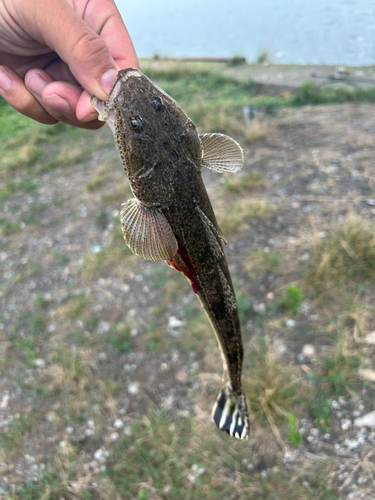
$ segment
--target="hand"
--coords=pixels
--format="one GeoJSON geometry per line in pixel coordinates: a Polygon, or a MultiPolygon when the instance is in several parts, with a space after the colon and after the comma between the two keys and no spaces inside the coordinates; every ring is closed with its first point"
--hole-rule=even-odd
{"type": "Polygon", "coordinates": [[[112,0],[0,0],[0,93],[11,106],[22,114],[42,123],[53,124],[59,121],[75,126],[92,129],[101,127],[102,123],[97,120],[97,114],[90,102],[91,93],[105,101],[118,70],[130,67],[139,67],[137,58],[132,43],[118,11],[112,0]]]}

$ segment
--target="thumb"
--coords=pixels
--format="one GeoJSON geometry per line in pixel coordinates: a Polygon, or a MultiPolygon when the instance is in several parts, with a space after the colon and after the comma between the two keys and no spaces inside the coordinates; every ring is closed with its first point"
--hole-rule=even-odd
{"type": "MultiPolygon", "coordinates": [[[[34,38],[54,51],[68,65],[71,72],[82,87],[90,93],[94,94],[102,100],[106,99],[109,90],[117,74],[120,69],[111,55],[105,41],[84,21],[78,16],[66,0],[30,0],[23,2],[22,15],[27,23],[27,30],[34,38]]],[[[97,11],[97,17],[101,23],[95,25],[95,30],[101,32],[106,22],[114,15],[111,11],[109,2],[105,2],[107,7],[106,12],[97,11]]]]}

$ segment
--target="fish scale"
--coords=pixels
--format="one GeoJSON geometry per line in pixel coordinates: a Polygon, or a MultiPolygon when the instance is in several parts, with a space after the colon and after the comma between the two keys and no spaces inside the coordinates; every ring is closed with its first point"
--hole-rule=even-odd
{"type": "Polygon", "coordinates": [[[129,68],[119,72],[105,103],[93,96],[91,102],[99,113],[99,119],[107,122],[112,129],[119,154],[135,198],[125,203],[121,214],[122,228],[125,241],[133,252],[149,260],[162,261],[185,275],[199,299],[210,321],[217,338],[223,361],[229,380],[221,390],[213,408],[212,417],[219,428],[238,438],[247,439],[249,434],[249,420],[246,399],[241,383],[243,352],[240,324],[234,290],[223,248],[225,240],[222,235],[201,176],[202,166],[218,172],[237,172],[243,165],[243,153],[237,142],[224,134],[208,134],[198,135],[195,125],[176,102],[137,69],[129,68]]]}

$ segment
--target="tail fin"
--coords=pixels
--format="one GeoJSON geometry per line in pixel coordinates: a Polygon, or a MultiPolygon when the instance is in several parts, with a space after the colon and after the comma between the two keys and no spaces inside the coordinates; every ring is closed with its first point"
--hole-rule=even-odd
{"type": "Polygon", "coordinates": [[[212,413],[212,417],[217,426],[222,430],[237,438],[246,439],[248,438],[250,429],[248,413],[245,395],[243,389],[240,395],[234,393],[228,382],[221,390],[213,408],[212,413]]]}

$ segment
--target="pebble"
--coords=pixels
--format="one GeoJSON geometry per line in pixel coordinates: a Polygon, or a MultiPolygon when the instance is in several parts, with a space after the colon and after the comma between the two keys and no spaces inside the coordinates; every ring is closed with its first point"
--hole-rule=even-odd
{"type": "Polygon", "coordinates": [[[314,345],[310,344],[305,344],[302,349],[302,354],[304,357],[311,358],[315,356],[316,352],[314,345]]]}
{"type": "Polygon", "coordinates": [[[108,322],[104,321],[100,321],[98,327],[98,333],[107,333],[109,332],[111,328],[111,324],[108,322]]]}
{"type": "Polygon", "coordinates": [[[365,341],[366,343],[371,344],[375,344],[375,331],[372,331],[372,332],[367,335],[366,334],[365,341]]]}
{"type": "Polygon", "coordinates": [[[124,427],[124,424],[122,420],[118,419],[116,419],[113,424],[113,427],[117,429],[120,429],[124,427]]]}
{"type": "Polygon", "coordinates": [[[287,319],[286,322],[286,326],[290,328],[294,327],[296,325],[296,321],[292,319],[287,319]]]}
{"type": "Polygon", "coordinates": [[[109,437],[109,440],[112,442],[116,441],[119,437],[119,434],[116,432],[112,432],[109,437]]]}
{"type": "Polygon", "coordinates": [[[38,358],[34,360],[34,365],[39,368],[44,368],[45,366],[45,360],[41,358],[38,358]]]}
{"type": "Polygon", "coordinates": [[[129,384],[128,389],[129,394],[134,395],[138,394],[139,390],[139,382],[134,382],[129,384]]]}
{"type": "Polygon", "coordinates": [[[350,426],[351,428],[352,422],[348,419],[343,419],[341,422],[341,428],[344,430],[348,430],[350,426]]]}
{"type": "Polygon", "coordinates": [[[71,426],[68,426],[65,430],[66,433],[70,435],[71,434],[73,434],[74,430],[75,429],[71,426]]]}
{"type": "Polygon", "coordinates": [[[372,382],[375,382],[375,370],[367,369],[362,369],[358,372],[361,377],[372,382]]]}
{"type": "Polygon", "coordinates": [[[373,411],[366,414],[361,417],[356,418],[354,421],[354,426],[357,427],[375,427],[375,411],[373,411]]]}
{"type": "Polygon", "coordinates": [[[93,456],[96,461],[99,461],[104,455],[104,450],[101,448],[100,448],[94,452],[93,456]]]}
{"type": "Polygon", "coordinates": [[[85,435],[88,437],[90,437],[94,435],[95,433],[93,429],[86,429],[85,431],[85,435]]]}
{"type": "Polygon", "coordinates": [[[180,320],[176,317],[174,316],[170,316],[168,322],[168,332],[173,335],[176,336],[180,335],[183,332],[181,331],[176,330],[176,328],[180,328],[184,326],[185,324],[185,322],[180,320]]]}

